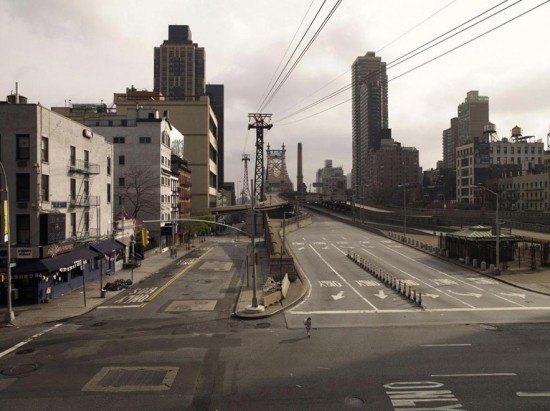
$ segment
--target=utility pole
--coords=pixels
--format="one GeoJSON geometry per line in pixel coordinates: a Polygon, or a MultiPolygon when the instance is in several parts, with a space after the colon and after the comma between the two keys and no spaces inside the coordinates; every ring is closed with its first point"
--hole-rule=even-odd
{"type": "Polygon", "coordinates": [[[271,119],[271,114],[261,113],[248,113],[249,121],[248,129],[256,128],[256,158],[254,184],[254,191],[252,195],[260,201],[264,201],[264,168],[263,137],[263,129],[271,129],[273,125],[268,123],[271,119]]]}
{"type": "Polygon", "coordinates": [[[7,311],[5,317],[7,323],[14,325],[15,323],[15,316],[12,305],[12,289],[11,266],[11,239],[10,232],[11,234],[9,212],[9,205],[10,201],[7,176],[2,161],[0,165],[5,182],[5,187],[6,199],[4,203],[3,214],[4,212],[4,239],[7,243],[7,311]]]}
{"type": "Polygon", "coordinates": [[[241,193],[242,199],[241,203],[244,204],[246,203],[246,199],[248,195],[250,195],[249,187],[248,182],[248,163],[250,160],[250,155],[248,154],[242,154],[242,160],[244,163],[244,174],[243,185],[243,189],[241,193]]]}

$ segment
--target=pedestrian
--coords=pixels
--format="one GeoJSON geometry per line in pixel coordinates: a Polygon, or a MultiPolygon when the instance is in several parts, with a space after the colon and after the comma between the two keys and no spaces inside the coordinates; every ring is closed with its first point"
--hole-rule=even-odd
{"type": "Polygon", "coordinates": [[[311,328],[312,324],[311,317],[308,317],[304,322],[305,328],[307,333],[307,337],[309,338],[311,337],[310,332],[311,332],[311,328]]]}

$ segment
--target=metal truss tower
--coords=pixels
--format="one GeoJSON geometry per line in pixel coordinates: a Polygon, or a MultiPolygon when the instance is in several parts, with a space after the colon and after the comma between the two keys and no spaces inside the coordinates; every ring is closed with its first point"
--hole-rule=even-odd
{"type": "Polygon", "coordinates": [[[247,201],[248,196],[250,195],[248,181],[248,161],[250,161],[250,155],[248,154],[242,154],[242,160],[244,163],[244,170],[243,185],[243,189],[241,193],[242,201],[241,199],[241,204],[245,204],[247,201]]]}
{"type": "Polygon", "coordinates": [[[283,143],[281,150],[271,150],[269,144],[267,146],[267,153],[266,184],[266,192],[280,192],[293,191],[293,185],[288,175],[286,164],[286,151],[283,143]]]}
{"type": "Polygon", "coordinates": [[[264,178],[263,133],[264,129],[270,130],[273,125],[268,123],[271,119],[271,114],[259,113],[248,113],[249,121],[248,129],[256,128],[256,162],[255,166],[254,189],[253,196],[260,201],[264,201],[264,178]]]}

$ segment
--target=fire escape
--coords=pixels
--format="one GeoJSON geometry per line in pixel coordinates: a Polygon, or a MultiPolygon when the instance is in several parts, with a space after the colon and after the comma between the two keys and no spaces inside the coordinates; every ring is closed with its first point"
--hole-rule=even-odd
{"type": "Polygon", "coordinates": [[[99,165],[90,163],[88,158],[89,154],[86,150],[84,153],[84,159],[77,159],[75,154],[72,152],[68,165],[68,174],[70,178],[70,193],[68,201],[68,212],[71,219],[70,224],[72,232],[69,234],[75,241],[85,241],[93,237],[99,238],[99,196],[91,196],[90,192],[93,176],[99,174],[99,165]],[[96,218],[96,222],[94,230],[90,227],[94,217],[96,218]]]}

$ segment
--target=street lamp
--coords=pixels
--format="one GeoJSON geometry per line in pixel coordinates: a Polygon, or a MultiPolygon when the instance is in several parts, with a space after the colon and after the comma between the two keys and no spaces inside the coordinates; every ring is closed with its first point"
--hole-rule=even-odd
{"type": "Polygon", "coordinates": [[[500,273],[500,252],[499,239],[500,235],[499,224],[499,194],[496,192],[484,186],[478,185],[474,188],[481,189],[485,190],[496,196],[496,209],[495,216],[496,216],[495,220],[496,236],[495,234],[496,240],[496,269],[495,273],[498,274],[500,273]]]}
{"type": "Polygon", "coordinates": [[[9,204],[10,202],[7,176],[3,165],[0,160],[0,165],[5,182],[5,186],[6,198],[4,205],[4,225],[5,241],[7,241],[7,311],[5,315],[5,319],[7,323],[14,324],[15,322],[15,315],[12,306],[12,289],[11,266],[11,244],[9,210],[9,204]]]}

